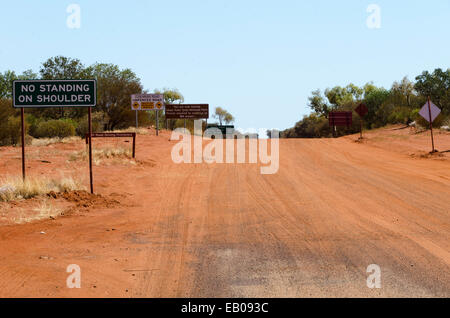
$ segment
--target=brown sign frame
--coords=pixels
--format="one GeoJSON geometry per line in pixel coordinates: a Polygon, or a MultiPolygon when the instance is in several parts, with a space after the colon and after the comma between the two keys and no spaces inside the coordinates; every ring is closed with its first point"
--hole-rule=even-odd
{"type": "MultiPolygon", "coordinates": [[[[136,140],[136,133],[134,132],[128,132],[130,133],[124,132],[120,133],[116,132],[105,132],[101,133],[92,133],[91,137],[94,138],[122,138],[131,137],[133,138],[132,149],[132,157],[135,158],[136,140]]],[[[88,142],[89,134],[86,134],[85,139],[86,137],[86,144],[90,143],[88,142]]]]}

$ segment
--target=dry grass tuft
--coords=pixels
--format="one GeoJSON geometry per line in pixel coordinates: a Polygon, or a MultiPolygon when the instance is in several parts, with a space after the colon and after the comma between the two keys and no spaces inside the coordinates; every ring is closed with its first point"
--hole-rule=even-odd
{"type": "MultiPolygon", "coordinates": [[[[119,147],[117,148],[109,147],[104,148],[92,149],[93,159],[94,165],[99,165],[102,159],[132,158],[132,150],[119,147]]],[[[69,161],[86,160],[88,159],[88,150],[84,150],[73,153],[69,158],[69,161]]]]}
{"type": "Polygon", "coordinates": [[[10,177],[0,181],[0,201],[6,202],[19,199],[28,199],[37,196],[46,194],[52,191],[57,192],[62,192],[78,190],[84,190],[85,188],[79,181],[75,180],[71,177],[62,177],[59,179],[51,179],[43,177],[26,177],[25,183],[21,177],[10,177]]]}
{"type": "Polygon", "coordinates": [[[114,130],[113,132],[121,133],[122,132],[134,132],[141,135],[149,135],[150,133],[148,129],[147,128],[143,128],[129,127],[130,128],[119,130],[114,130]]]}
{"type": "Polygon", "coordinates": [[[40,138],[34,139],[31,141],[31,145],[34,146],[40,147],[41,146],[47,146],[51,144],[62,143],[66,144],[75,142],[80,141],[81,141],[81,138],[77,136],[71,136],[73,137],[59,138],[58,137],[52,138],[40,138]]]}
{"type": "Polygon", "coordinates": [[[58,208],[53,206],[46,201],[44,201],[43,201],[38,207],[33,209],[33,211],[38,212],[32,215],[26,215],[25,213],[21,214],[13,219],[13,222],[17,224],[23,224],[45,219],[53,219],[61,215],[63,211],[62,210],[58,208]]]}

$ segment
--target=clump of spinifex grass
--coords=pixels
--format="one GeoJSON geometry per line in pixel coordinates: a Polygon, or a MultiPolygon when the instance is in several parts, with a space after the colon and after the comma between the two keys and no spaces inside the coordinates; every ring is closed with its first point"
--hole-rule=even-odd
{"type": "Polygon", "coordinates": [[[17,224],[22,224],[45,219],[54,219],[59,216],[63,214],[63,212],[61,209],[50,204],[46,201],[41,202],[39,206],[33,209],[34,213],[24,213],[22,209],[19,210],[19,215],[13,218],[13,222],[17,224]]]}
{"type": "Polygon", "coordinates": [[[51,138],[36,138],[32,139],[31,145],[40,147],[41,146],[46,146],[51,144],[62,143],[66,144],[80,141],[83,140],[79,137],[77,136],[73,136],[71,137],[61,138],[57,137],[51,138]]]}
{"type": "Polygon", "coordinates": [[[139,128],[134,127],[130,127],[126,129],[122,129],[111,131],[116,133],[129,132],[134,132],[141,135],[146,135],[150,134],[149,130],[146,128],[139,127],[139,128]]]}
{"type": "MultiPolygon", "coordinates": [[[[130,149],[121,148],[121,147],[116,148],[110,147],[105,148],[96,148],[92,150],[94,164],[98,165],[102,159],[126,158],[132,158],[132,153],[130,149]]],[[[82,150],[84,151],[79,151],[72,154],[69,159],[70,161],[83,160],[87,160],[89,154],[87,150],[82,150]]]]}
{"type": "Polygon", "coordinates": [[[85,188],[79,181],[74,179],[71,177],[62,177],[59,179],[52,179],[44,177],[27,177],[25,181],[20,177],[9,177],[0,181],[0,201],[11,201],[21,199],[29,199],[37,196],[46,194],[52,191],[55,192],[64,192],[78,190],[85,190],[85,188]]]}

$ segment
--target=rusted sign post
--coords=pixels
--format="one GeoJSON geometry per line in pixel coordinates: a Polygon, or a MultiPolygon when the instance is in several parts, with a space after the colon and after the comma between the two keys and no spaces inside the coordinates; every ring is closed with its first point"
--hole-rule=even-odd
{"type": "Polygon", "coordinates": [[[363,139],[362,131],[363,125],[363,117],[368,113],[368,109],[366,105],[362,103],[355,109],[355,111],[360,117],[360,139],[363,139]]]}
{"type": "Polygon", "coordinates": [[[349,129],[352,124],[352,111],[334,111],[329,113],[329,124],[333,131],[333,136],[336,137],[335,131],[336,129],[335,128],[339,126],[345,126],[349,129]]]}
{"type": "Polygon", "coordinates": [[[433,127],[432,124],[433,122],[440,113],[442,111],[437,106],[432,103],[430,97],[428,97],[428,101],[427,102],[422,108],[419,112],[419,113],[423,118],[429,122],[430,126],[431,137],[432,145],[432,153],[437,152],[436,148],[435,150],[433,131],[433,127]]]}
{"type": "Polygon", "coordinates": [[[96,80],[15,80],[13,83],[12,99],[14,108],[21,108],[21,119],[22,163],[22,175],[24,181],[26,176],[25,157],[25,123],[24,108],[28,108],[63,107],[88,107],[89,143],[89,159],[90,181],[90,189],[93,194],[92,153],[91,135],[92,131],[91,117],[92,107],[96,107],[96,80]]]}
{"type": "MultiPolygon", "coordinates": [[[[132,147],[132,157],[135,158],[136,142],[136,133],[134,132],[127,133],[127,132],[122,133],[104,132],[102,133],[93,133],[91,134],[91,138],[113,138],[128,137],[133,138],[132,147]]],[[[89,134],[86,134],[85,138],[86,140],[86,144],[90,143],[88,142],[89,134]]]]}
{"type": "Polygon", "coordinates": [[[25,181],[26,174],[25,163],[25,130],[24,113],[24,109],[25,108],[21,107],[21,134],[22,152],[22,171],[23,181],[25,181]]]}
{"type": "Polygon", "coordinates": [[[93,178],[92,159],[92,126],[91,122],[92,118],[91,111],[91,107],[89,107],[88,110],[88,123],[89,121],[88,127],[89,133],[88,131],[89,147],[89,161],[90,181],[90,191],[93,195],[94,191],[93,186],[93,178]]]}

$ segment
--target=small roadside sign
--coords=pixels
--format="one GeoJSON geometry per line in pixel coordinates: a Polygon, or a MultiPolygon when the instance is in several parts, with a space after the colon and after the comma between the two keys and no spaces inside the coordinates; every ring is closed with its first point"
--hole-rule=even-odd
{"type": "Polygon", "coordinates": [[[136,111],[136,128],[138,128],[138,110],[146,110],[144,111],[152,110],[156,110],[156,135],[158,135],[159,127],[159,111],[165,109],[164,100],[164,94],[132,94],[131,97],[131,109],[136,111]]]}
{"type": "Polygon", "coordinates": [[[440,113],[441,111],[434,103],[430,101],[429,105],[428,102],[423,106],[419,112],[420,115],[427,121],[432,123],[440,113]]]}
{"type": "Polygon", "coordinates": [[[162,94],[135,94],[131,95],[131,100],[132,110],[153,110],[157,109],[159,110],[164,109],[164,95],[162,94]],[[157,104],[158,102],[160,106],[159,108],[155,108],[155,104],[157,104]],[[136,104],[140,105],[138,109],[136,109],[136,104]]]}
{"type": "Polygon", "coordinates": [[[350,111],[334,111],[329,113],[329,122],[330,126],[345,126],[350,127],[352,124],[352,112],[350,111]]]}
{"type": "Polygon", "coordinates": [[[335,127],[340,126],[346,126],[348,129],[352,124],[352,111],[333,111],[329,113],[329,126],[332,127],[333,131],[333,136],[335,136],[335,131],[336,131],[335,127]]]}
{"type": "Polygon", "coordinates": [[[92,154],[92,107],[96,107],[96,97],[97,95],[95,79],[69,79],[65,80],[17,80],[13,81],[12,94],[13,108],[21,108],[21,132],[22,154],[22,169],[23,181],[26,177],[25,160],[25,131],[24,108],[61,107],[88,107],[88,133],[90,185],[90,191],[94,194],[93,185],[92,154]]]}
{"type": "Polygon", "coordinates": [[[42,107],[95,107],[96,103],[96,80],[15,80],[13,83],[13,107],[17,108],[42,107]]]}
{"type": "Polygon", "coordinates": [[[140,106],[141,107],[139,102],[133,102],[132,105],[132,110],[140,110],[140,106]]]}
{"type": "Polygon", "coordinates": [[[437,152],[434,145],[433,127],[432,123],[440,113],[441,111],[431,100],[429,96],[427,102],[422,108],[419,112],[419,113],[423,118],[429,122],[430,126],[431,137],[432,145],[432,153],[437,152]]]}
{"type": "Polygon", "coordinates": [[[365,116],[368,112],[368,109],[366,105],[362,103],[355,109],[355,111],[361,118],[365,116]]]}
{"type": "Polygon", "coordinates": [[[209,118],[209,104],[167,104],[166,107],[166,118],[171,119],[198,119],[205,118],[205,119],[209,118]]]}

